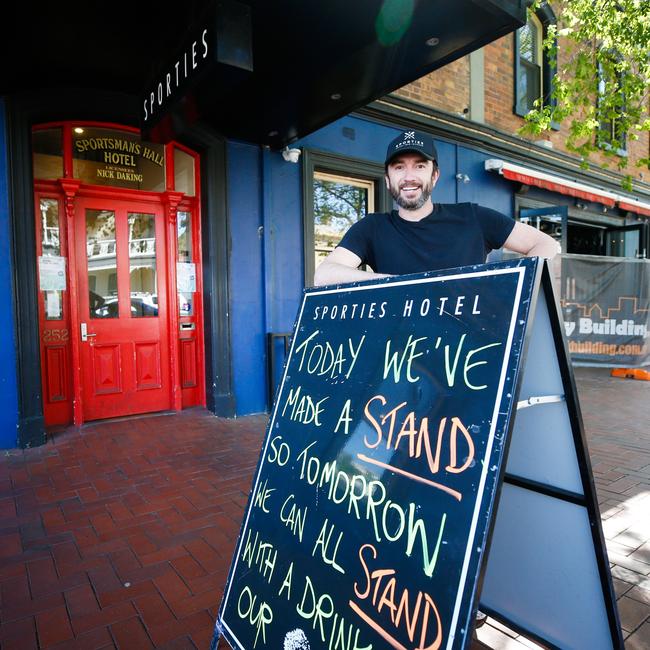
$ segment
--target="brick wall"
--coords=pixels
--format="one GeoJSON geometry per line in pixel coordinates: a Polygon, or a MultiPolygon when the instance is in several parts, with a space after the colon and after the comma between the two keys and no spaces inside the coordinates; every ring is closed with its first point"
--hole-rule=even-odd
{"type": "Polygon", "coordinates": [[[395,91],[395,95],[451,113],[462,115],[469,106],[470,96],[470,82],[469,57],[464,57],[395,91]]]}
{"type": "MultiPolygon", "coordinates": [[[[525,121],[513,112],[514,100],[514,35],[510,34],[491,43],[484,48],[484,102],[485,124],[515,136],[525,121]]],[[[453,114],[461,114],[470,104],[470,76],[469,55],[395,91],[395,95],[453,114]]],[[[634,166],[636,161],[650,154],[650,134],[646,131],[635,141],[628,140],[629,165],[622,171],[639,179],[650,180],[650,170],[634,166]]],[[[558,131],[553,131],[537,136],[519,136],[531,140],[550,140],[555,150],[568,152],[565,143],[569,127],[565,125],[558,131]]],[[[594,165],[606,164],[612,171],[617,169],[618,157],[609,157],[599,152],[591,155],[590,162],[594,165]]]]}

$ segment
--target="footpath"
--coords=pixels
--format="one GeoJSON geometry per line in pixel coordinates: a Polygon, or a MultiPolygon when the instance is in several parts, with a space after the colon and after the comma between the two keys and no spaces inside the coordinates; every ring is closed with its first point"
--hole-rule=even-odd
{"type": "MultiPolygon", "coordinates": [[[[265,430],[267,416],[222,420],[198,408],[180,413],[107,422],[56,432],[45,445],[36,449],[7,451],[0,454],[0,646],[1,650],[186,649],[207,650],[265,430]]],[[[627,650],[650,650],[650,386],[650,382],[612,378],[605,369],[576,369],[576,378],[627,650]]],[[[471,649],[518,650],[540,647],[490,619],[478,631],[471,649]]]]}

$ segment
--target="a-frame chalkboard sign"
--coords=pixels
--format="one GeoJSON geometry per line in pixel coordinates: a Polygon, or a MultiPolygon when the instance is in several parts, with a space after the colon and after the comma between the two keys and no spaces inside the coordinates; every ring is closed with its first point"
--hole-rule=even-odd
{"type": "Polygon", "coordinates": [[[539,259],[526,259],[305,291],[215,628],[214,646],[220,634],[236,649],[355,650],[390,648],[417,650],[469,648],[477,606],[548,647],[586,649],[624,648],[575,388],[548,268],[539,259]]]}

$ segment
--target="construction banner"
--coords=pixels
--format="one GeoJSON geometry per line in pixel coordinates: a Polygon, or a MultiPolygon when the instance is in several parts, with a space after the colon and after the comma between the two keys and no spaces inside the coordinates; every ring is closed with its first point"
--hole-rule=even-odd
{"type": "Polygon", "coordinates": [[[561,302],[565,329],[572,361],[579,364],[632,368],[650,365],[650,342],[647,337],[650,324],[650,260],[578,255],[563,255],[561,262],[561,302]]]}

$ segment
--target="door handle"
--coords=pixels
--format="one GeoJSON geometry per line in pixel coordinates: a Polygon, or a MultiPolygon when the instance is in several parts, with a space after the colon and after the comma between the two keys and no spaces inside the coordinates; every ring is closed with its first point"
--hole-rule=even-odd
{"type": "Polygon", "coordinates": [[[88,333],[87,330],[87,323],[83,322],[80,324],[80,328],[81,338],[82,342],[86,342],[89,338],[98,336],[95,334],[97,333],[88,333]]]}

